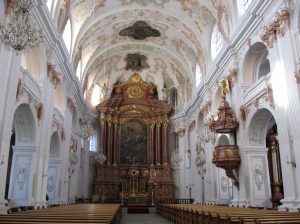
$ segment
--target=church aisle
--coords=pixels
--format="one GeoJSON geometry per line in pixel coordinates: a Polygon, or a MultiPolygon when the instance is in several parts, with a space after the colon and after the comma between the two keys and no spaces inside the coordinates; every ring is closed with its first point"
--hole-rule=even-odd
{"type": "Polygon", "coordinates": [[[123,213],[122,215],[121,224],[169,224],[171,223],[162,218],[155,213],[143,214],[125,214],[123,213]]]}

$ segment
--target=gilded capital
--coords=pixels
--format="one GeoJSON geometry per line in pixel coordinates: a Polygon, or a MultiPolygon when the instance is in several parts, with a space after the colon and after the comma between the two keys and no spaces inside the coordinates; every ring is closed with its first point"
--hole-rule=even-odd
{"type": "Polygon", "coordinates": [[[100,122],[101,126],[104,126],[106,121],[106,119],[104,118],[100,118],[100,122]]]}
{"type": "Polygon", "coordinates": [[[166,119],[164,120],[163,121],[163,126],[166,127],[168,126],[169,121],[170,120],[166,119]]]}
{"type": "Polygon", "coordinates": [[[150,128],[153,129],[154,129],[155,124],[156,122],[155,121],[151,121],[150,124],[150,128]]]}

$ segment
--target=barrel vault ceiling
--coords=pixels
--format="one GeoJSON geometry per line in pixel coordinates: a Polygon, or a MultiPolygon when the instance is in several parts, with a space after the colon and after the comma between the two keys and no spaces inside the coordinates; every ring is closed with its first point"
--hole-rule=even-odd
{"type": "MultiPolygon", "coordinates": [[[[227,5],[228,1],[219,0],[66,0],[57,5],[58,12],[57,23],[58,30],[63,30],[69,18],[72,29],[71,58],[72,65],[76,73],[80,59],[82,66],[81,84],[90,96],[95,85],[101,86],[105,83],[108,87],[108,93],[112,90],[111,85],[119,81],[124,82],[135,72],[139,73],[146,82],[151,82],[158,86],[159,91],[164,83],[169,89],[175,86],[184,99],[191,99],[196,88],[195,83],[195,71],[198,64],[204,77],[211,62],[211,39],[213,26],[217,23],[223,39],[227,40],[230,35],[231,20],[230,11],[235,5],[227,5]],[[127,59],[130,54],[139,55],[146,59],[137,71],[131,68],[127,59]]],[[[232,4],[236,1],[229,1],[232,4]]]]}

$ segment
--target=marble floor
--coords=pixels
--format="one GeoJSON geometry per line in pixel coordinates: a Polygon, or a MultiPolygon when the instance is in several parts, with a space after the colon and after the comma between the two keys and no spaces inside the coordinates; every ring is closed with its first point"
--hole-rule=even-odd
{"type": "Polygon", "coordinates": [[[151,209],[149,214],[127,214],[127,208],[123,208],[121,223],[122,224],[171,224],[168,221],[157,215],[156,216],[155,210],[151,209]]]}
{"type": "Polygon", "coordinates": [[[162,218],[154,213],[150,213],[148,214],[122,214],[121,224],[169,224],[171,223],[162,218]]]}

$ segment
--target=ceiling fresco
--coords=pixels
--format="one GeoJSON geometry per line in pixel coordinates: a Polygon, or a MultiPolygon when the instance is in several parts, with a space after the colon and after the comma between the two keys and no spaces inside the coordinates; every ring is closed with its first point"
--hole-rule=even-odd
{"type": "Polygon", "coordinates": [[[136,40],[143,40],[147,38],[152,36],[154,37],[158,37],[161,35],[159,31],[150,27],[146,22],[142,21],[137,21],[139,22],[136,22],[131,26],[127,28],[121,30],[119,33],[120,36],[129,36],[136,40]]]}
{"type": "Polygon", "coordinates": [[[57,0],[59,10],[58,15],[57,27],[61,32],[69,18],[71,21],[72,31],[71,62],[75,71],[80,60],[82,74],[81,81],[84,91],[92,92],[96,84],[101,86],[105,83],[108,87],[108,94],[112,90],[111,85],[119,81],[126,81],[136,70],[145,81],[153,82],[160,90],[165,83],[169,89],[176,88],[179,94],[179,100],[182,107],[190,100],[196,88],[195,84],[195,74],[197,63],[204,77],[211,63],[211,34],[215,23],[226,41],[230,36],[232,20],[230,12],[235,7],[233,1],[213,0],[84,0],[57,0]],[[134,59],[128,59],[128,55],[134,55],[134,59]]]}

